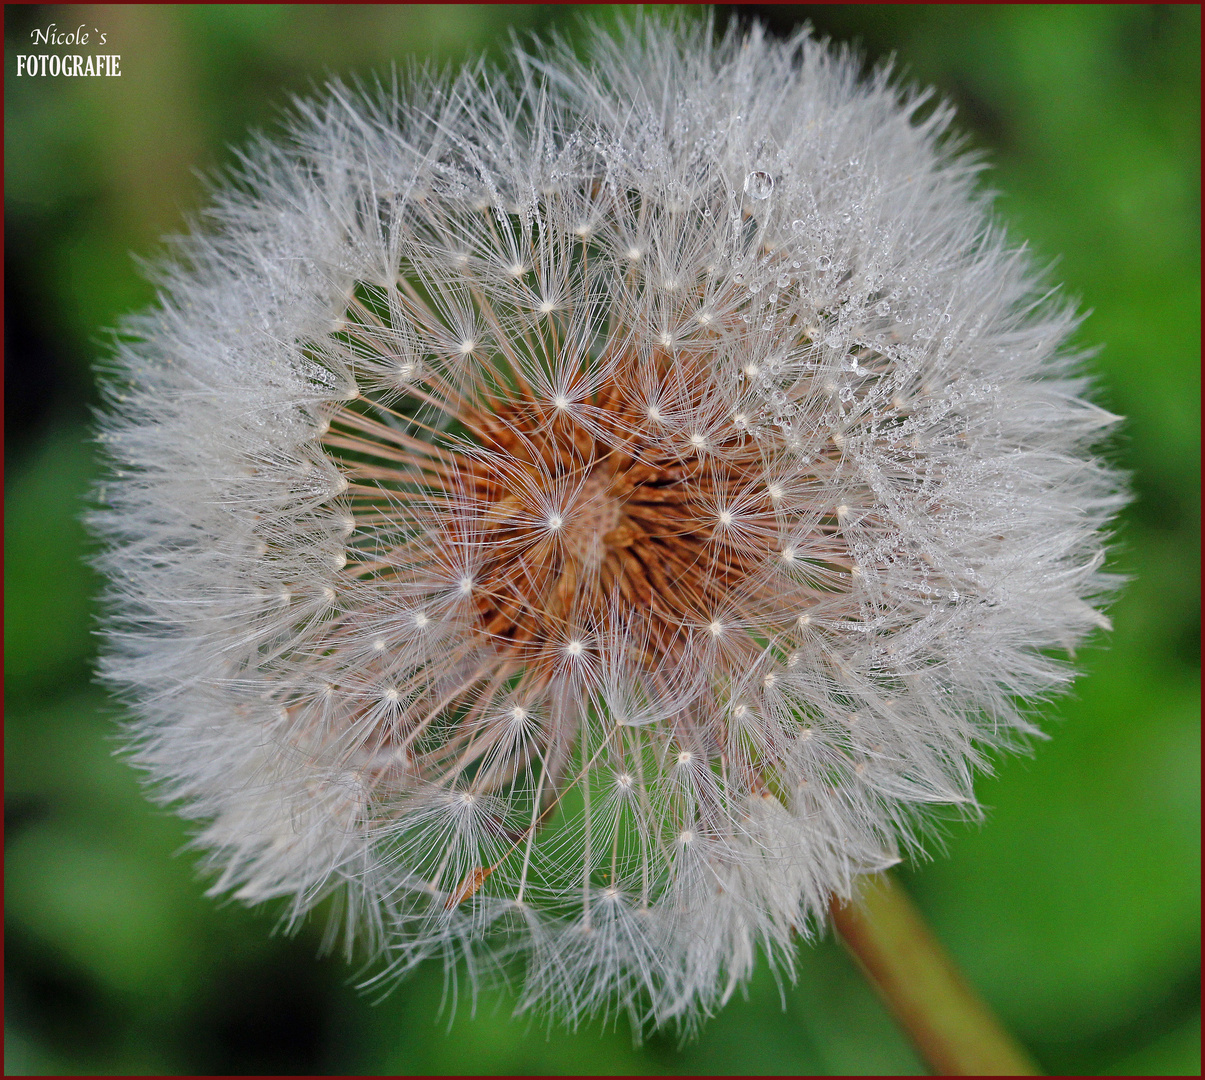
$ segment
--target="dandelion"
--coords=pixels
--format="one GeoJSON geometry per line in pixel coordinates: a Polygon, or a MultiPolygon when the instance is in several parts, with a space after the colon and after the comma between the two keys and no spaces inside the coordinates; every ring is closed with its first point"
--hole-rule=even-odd
{"type": "Polygon", "coordinates": [[[254,902],[283,897],[291,920],[336,894],[346,949],[363,940],[394,977],[433,953],[465,957],[473,974],[522,955],[528,969],[521,1007],[546,1006],[570,1019],[619,1007],[640,1023],[686,1022],[727,999],[763,950],[790,973],[795,937],[820,928],[831,897],[920,847],[925,811],[946,805],[974,813],[972,775],[988,751],[1037,733],[1024,704],[1066,687],[1072,672],[1059,656],[1107,621],[1098,609],[1116,584],[1101,571],[1104,526],[1121,501],[1118,479],[1090,451],[1115,418],[1091,403],[1066,342],[1077,321],[993,223],[972,162],[947,135],[951,110],[893,87],[885,72],[859,83],[852,60],[803,33],[786,42],[637,19],[614,39],[598,34],[588,66],[562,46],[517,53],[506,73],[477,66],[446,80],[422,75],[365,93],[334,84],[323,101],[299,105],[288,143],[260,142],[161,275],[159,306],[131,322],[112,368],[102,440],[115,466],[96,515],[109,581],[105,677],[131,704],[134,757],[197,828],[217,892],[254,902]]]}

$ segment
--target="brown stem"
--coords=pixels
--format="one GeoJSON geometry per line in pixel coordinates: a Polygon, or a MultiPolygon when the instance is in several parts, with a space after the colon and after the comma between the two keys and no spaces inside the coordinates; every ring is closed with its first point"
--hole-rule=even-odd
{"type": "Polygon", "coordinates": [[[860,896],[846,905],[834,898],[830,908],[839,935],[936,1075],[1041,1075],[1039,1071],[961,975],[904,890],[884,873],[867,879],[860,896]]]}

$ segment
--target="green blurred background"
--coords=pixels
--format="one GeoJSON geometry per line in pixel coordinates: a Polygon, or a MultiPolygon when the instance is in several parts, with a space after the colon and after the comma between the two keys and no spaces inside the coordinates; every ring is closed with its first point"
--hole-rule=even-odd
{"type": "MultiPolygon", "coordinates": [[[[152,297],[135,264],[204,199],[201,173],[229,163],[249,127],[272,129],[292,93],[310,91],[329,73],[370,72],[418,56],[445,62],[503,49],[509,27],[580,34],[583,10],[607,24],[620,15],[568,6],[209,6],[6,7],[6,513],[5,524],[7,1073],[916,1073],[923,1067],[834,941],[801,948],[799,983],[782,995],[763,965],[747,990],[689,1043],[657,1035],[635,1049],[628,1028],[591,1025],[573,1034],[510,1017],[513,997],[493,992],[448,1020],[441,969],[424,969],[380,1004],[354,990],[354,969],[317,955],[320,924],[290,938],[274,933],[277,912],[208,901],[186,852],[186,826],[144,798],[136,774],[113,756],[118,709],[92,684],[94,575],[83,566],[82,500],[95,471],[87,434],[95,358],[105,351],[105,328],[152,297]],[[57,50],[121,54],[121,78],[15,78],[15,54],[53,51],[29,45],[32,28],[104,31],[107,44],[57,50]]],[[[781,35],[805,19],[836,40],[858,42],[870,62],[894,53],[909,79],[934,85],[955,102],[973,144],[989,152],[1000,213],[1067,285],[1091,312],[1079,341],[1097,345],[1102,403],[1129,418],[1110,453],[1132,476],[1136,497],[1120,525],[1113,563],[1133,579],[1113,613],[1116,629],[1079,655],[1085,675],[1048,716],[1053,739],[1028,758],[1006,759],[978,789],[989,815],[983,827],[953,826],[905,881],[968,975],[1048,1071],[1066,1073],[1199,1073],[1199,238],[1200,8],[1187,6],[841,6],[740,8],[781,35]]]]}

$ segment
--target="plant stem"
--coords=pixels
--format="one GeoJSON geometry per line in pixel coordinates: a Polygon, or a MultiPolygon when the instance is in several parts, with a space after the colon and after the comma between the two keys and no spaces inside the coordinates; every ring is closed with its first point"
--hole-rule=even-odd
{"type": "Polygon", "coordinates": [[[845,905],[834,899],[830,910],[840,936],[936,1075],[1041,1075],[1039,1070],[967,983],[903,889],[884,873],[867,879],[860,897],[845,905]]]}

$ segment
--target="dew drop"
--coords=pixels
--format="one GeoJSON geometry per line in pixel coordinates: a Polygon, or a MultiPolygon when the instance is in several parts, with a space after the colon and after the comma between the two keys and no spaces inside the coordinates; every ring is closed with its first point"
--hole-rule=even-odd
{"type": "Polygon", "coordinates": [[[744,191],[752,200],[764,200],[770,197],[774,186],[774,180],[769,174],[763,171],[758,170],[750,173],[746,176],[744,184],[744,191]]]}

